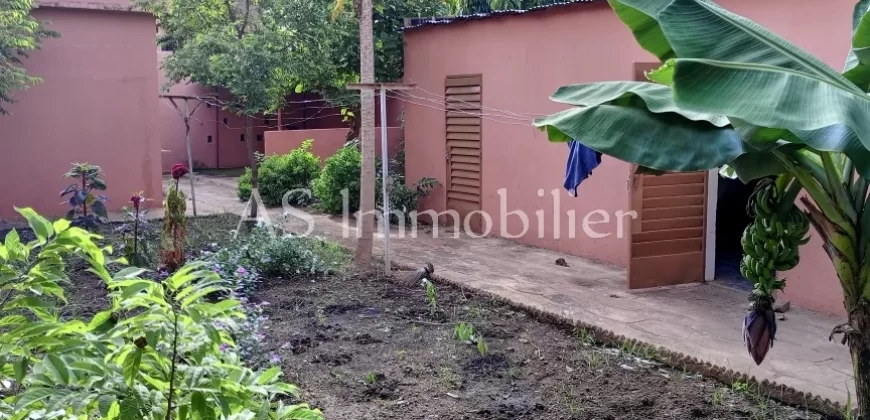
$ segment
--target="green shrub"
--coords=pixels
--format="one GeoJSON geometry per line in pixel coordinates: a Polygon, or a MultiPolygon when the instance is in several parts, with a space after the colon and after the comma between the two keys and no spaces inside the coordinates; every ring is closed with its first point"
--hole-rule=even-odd
{"type": "MultiPolygon", "coordinates": [[[[391,211],[400,210],[405,216],[404,223],[412,222],[409,212],[417,210],[419,200],[429,195],[440,184],[436,179],[428,177],[421,178],[416,184],[407,185],[405,175],[405,141],[402,140],[398,151],[394,157],[388,162],[390,175],[392,182],[390,193],[390,223],[399,223],[399,217],[391,211]]],[[[379,170],[377,174],[376,199],[376,207],[382,208],[382,177],[379,170]]],[[[377,167],[380,168],[380,159],[378,159],[377,167]]]]}
{"type": "MultiPolygon", "coordinates": [[[[311,182],[318,177],[320,170],[320,159],[311,152],[313,140],[306,140],[299,147],[284,155],[273,154],[262,159],[258,170],[259,182],[259,192],[264,204],[268,206],[277,206],[282,204],[283,196],[289,191],[297,189],[308,188],[311,182]]],[[[237,190],[239,196],[244,202],[251,198],[251,176],[249,167],[239,179],[237,190]]],[[[311,202],[303,195],[293,195],[289,197],[289,204],[307,204],[311,202]]]]}
{"type": "Polygon", "coordinates": [[[272,236],[266,228],[254,228],[242,247],[249,265],[263,275],[290,277],[302,275],[311,275],[330,274],[341,270],[348,258],[347,253],[343,248],[336,244],[315,238],[290,236],[277,232],[272,236]]]}
{"type": "Polygon", "coordinates": [[[356,147],[351,146],[341,148],[333,155],[326,159],[321,175],[312,184],[312,191],[319,201],[318,208],[326,212],[336,214],[343,213],[343,201],[342,190],[347,189],[348,193],[349,211],[354,212],[359,209],[360,187],[361,153],[356,147]]]}
{"type": "Polygon", "coordinates": [[[251,180],[252,172],[250,167],[247,167],[242,175],[239,177],[237,187],[237,194],[240,200],[246,202],[250,199],[252,192],[252,182],[251,180]]]}
{"type": "Polygon", "coordinates": [[[211,300],[228,292],[216,273],[201,263],[189,264],[161,282],[140,278],[145,269],[127,268],[111,275],[106,265],[117,262],[107,258],[105,250],[93,242],[100,237],[74,227],[66,219],[51,223],[29,209],[18,210],[26,218],[37,239],[24,245],[13,229],[0,246],[0,272],[6,280],[0,287],[0,348],[4,348],[0,364],[0,382],[8,384],[0,395],[0,419],[98,419],[105,420],[189,418],[196,419],[322,419],[320,412],[305,405],[284,405],[287,396],[298,397],[298,388],[280,381],[281,369],[277,366],[258,372],[243,365],[232,336],[245,326],[238,321],[245,317],[238,300],[211,300]],[[83,257],[108,288],[110,308],[87,319],[62,319],[60,305],[66,303],[62,284],[69,282],[63,261],[71,255],[83,257]]]}

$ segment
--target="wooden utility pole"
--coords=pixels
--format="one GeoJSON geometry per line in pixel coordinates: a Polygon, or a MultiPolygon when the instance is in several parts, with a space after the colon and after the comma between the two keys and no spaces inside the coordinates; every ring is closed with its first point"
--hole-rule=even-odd
{"type": "MultiPolygon", "coordinates": [[[[375,183],[374,110],[374,90],[364,89],[361,93],[361,132],[360,139],[362,159],[361,170],[361,189],[360,193],[361,231],[359,236],[355,254],[355,265],[360,268],[367,268],[371,265],[373,242],[374,220],[375,183]]],[[[360,71],[362,83],[374,83],[374,57],[372,7],[372,0],[361,0],[359,13],[360,43],[360,71]]]]}
{"type": "Polygon", "coordinates": [[[390,192],[388,187],[389,173],[388,134],[387,125],[386,92],[390,90],[413,90],[417,86],[413,84],[389,83],[361,83],[357,84],[348,84],[346,88],[351,89],[364,91],[368,90],[373,92],[376,90],[380,90],[381,130],[381,155],[382,198],[384,253],[385,274],[389,275],[391,271],[390,254],[390,217],[389,194],[390,192]]]}
{"type": "Polygon", "coordinates": [[[203,102],[199,98],[195,98],[186,96],[168,95],[162,95],[159,97],[168,99],[179,114],[180,114],[185,125],[185,131],[187,155],[192,205],[193,215],[197,216],[196,202],[194,184],[194,169],[190,136],[190,120],[196,112],[203,102]],[[198,101],[191,111],[189,107],[189,100],[192,99],[198,101]],[[176,99],[184,101],[183,111],[176,102],[176,99]]]}

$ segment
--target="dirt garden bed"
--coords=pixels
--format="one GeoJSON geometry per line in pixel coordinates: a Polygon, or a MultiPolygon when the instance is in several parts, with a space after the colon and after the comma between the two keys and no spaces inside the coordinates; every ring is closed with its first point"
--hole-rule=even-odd
{"type": "Polygon", "coordinates": [[[439,312],[431,312],[422,289],[404,287],[375,275],[358,274],[312,280],[270,280],[256,298],[268,303],[269,329],[266,337],[271,351],[280,353],[286,375],[303,389],[303,399],[323,409],[328,419],[774,419],[807,419],[821,416],[802,410],[783,406],[753,391],[743,383],[725,384],[659,366],[634,349],[597,348],[582,331],[567,331],[532,319],[528,314],[486,297],[445,285],[438,287],[439,312]],[[470,322],[481,332],[490,350],[482,356],[474,346],[454,340],[454,328],[457,322],[470,322]]]}
{"type": "MultiPolygon", "coordinates": [[[[263,354],[277,354],[288,381],[301,387],[301,399],[322,410],[328,420],[398,419],[826,419],[805,409],[783,406],[743,382],[723,383],[651,362],[653,355],[640,348],[607,348],[595,345],[589,334],[538,321],[528,313],[487,296],[447,284],[437,284],[437,311],[432,311],[422,287],[407,286],[373,273],[347,273],[328,277],[266,278],[252,300],[264,303],[266,321],[263,354]],[[480,354],[475,346],[454,339],[454,329],[458,322],[472,323],[489,345],[486,354],[480,354]]],[[[71,302],[64,312],[87,317],[106,306],[104,285],[82,267],[72,267],[71,302]]],[[[237,218],[230,215],[189,220],[190,249],[200,249],[229,241],[229,231],[236,228],[237,218]]],[[[104,230],[108,241],[115,241],[111,229],[104,230]]]]}

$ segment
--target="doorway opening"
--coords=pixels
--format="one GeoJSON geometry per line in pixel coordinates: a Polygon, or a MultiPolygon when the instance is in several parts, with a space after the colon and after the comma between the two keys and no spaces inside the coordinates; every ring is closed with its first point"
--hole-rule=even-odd
{"type": "Polygon", "coordinates": [[[740,272],[739,265],[743,255],[741,244],[741,238],[745,229],[753,219],[746,212],[747,203],[758,181],[752,181],[748,185],[737,179],[731,179],[718,176],[718,191],[716,213],[716,224],[715,267],[714,280],[726,286],[743,290],[751,290],[752,286],[751,282],[743,277],[740,272]]]}

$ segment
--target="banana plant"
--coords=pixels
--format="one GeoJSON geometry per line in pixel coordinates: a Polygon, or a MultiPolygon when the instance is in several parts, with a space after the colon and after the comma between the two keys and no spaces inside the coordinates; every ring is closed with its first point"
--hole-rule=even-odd
{"type": "Polygon", "coordinates": [[[867,200],[870,171],[870,48],[870,0],[860,0],[854,9],[852,46],[844,72],[837,72],[819,59],[759,25],[705,0],[608,0],[615,13],[633,33],[639,45],[659,58],[663,65],[646,76],[651,82],[608,82],[563,86],[552,97],[553,101],[575,106],[535,121],[535,125],[546,131],[551,142],[577,140],[596,151],[657,171],[697,171],[721,168],[721,172],[747,182],[754,179],[773,178],[754,199],[763,212],[761,224],[744,237],[744,250],[750,244],[754,253],[740,268],[756,282],[751,298],[752,308],[744,320],[744,336],[749,353],[760,364],[774,340],[776,325],[770,311],[774,291],[785,286],[774,274],[798,263],[791,255],[805,241],[803,217],[813,226],[833,263],[842,288],[848,321],[833,330],[831,337],[839,333],[852,354],[858,411],[870,417],[870,211],[867,200]],[[794,210],[796,198],[800,197],[804,210],[794,210]],[[780,242],[768,242],[772,232],[780,242]]]}

